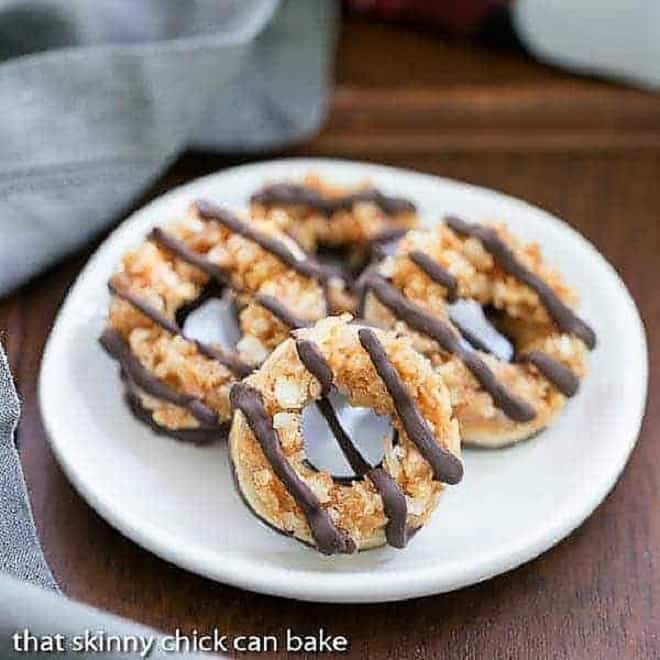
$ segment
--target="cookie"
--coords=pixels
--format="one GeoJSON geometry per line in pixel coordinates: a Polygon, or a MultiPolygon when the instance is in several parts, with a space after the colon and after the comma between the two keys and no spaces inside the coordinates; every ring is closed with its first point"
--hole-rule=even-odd
{"type": "Polygon", "coordinates": [[[155,228],[143,244],[126,255],[110,282],[111,301],[107,324],[101,343],[120,364],[132,408],[141,419],[178,438],[202,442],[221,437],[226,431],[231,415],[229,392],[232,385],[249,373],[287,336],[290,328],[309,324],[344,306],[344,282],[335,271],[316,262],[271,220],[243,218],[205,201],[199,201],[191,207],[186,217],[164,229],[155,228]],[[237,310],[242,336],[234,351],[188,338],[183,330],[186,315],[207,299],[218,295],[230,295],[237,310]]]}
{"type": "Polygon", "coordinates": [[[324,554],[347,553],[387,544],[401,549],[433,513],[445,484],[457,484],[462,478],[458,424],[453,417],[447,388],[428,360],[414,349],[410,338],[351,322],[350,315],[323,319],[312,327],[295,331],[292,337],[281,343],[257,371],[232,388],[231,401],[235,412],[229,438],[230,457],[238,489],[251,510],[271,527],[312,546],[324,554]],[[389,418],[399,441],[385,436],[385,456],[379,465],[368,464],[345,432],[327,397],[333,389],[344,395],[352,406],[368,408],[389,418]],[[303,410],[310,405],[318,405],[340,447],[356,475],[354,479],[334,478],[326,471],[315,469],[306,461],[302,425],[303,410]]]}
{"type": "Polygon", "coordinates": [[[463,443],[498,448],[530,437],[549,424],[574,394],[586,372],[586,352],[597,342],[593,330],[575,314],[576,295],[556,271],[544,263],[538,245],[521,243],[504,225],[489,226],[470,223],[455,217],[449,217],[430,231],[411,231],[402,238],[395,251],[369,270],[363,281],[362,313],[369,322],[406,332],[412,337],[416,348],[429,357],[449,389],[454,413],[459,421],[463,443]],[[515,350],[512,361],[501,360],[475,339],[469,328],[461,327],[452,322],[450,304],[459,299],[473,300],[484,307],[498,329],[510,338],[515,350]]]}

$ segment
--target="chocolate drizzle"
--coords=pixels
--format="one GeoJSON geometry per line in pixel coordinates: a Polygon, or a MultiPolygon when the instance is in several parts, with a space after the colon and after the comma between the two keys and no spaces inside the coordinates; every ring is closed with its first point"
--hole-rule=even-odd
{"type": "Polygon", "coordinates": [[[321,392],[323,396],[327,396],[332,389],[334,377],[331,369],[324,357],[314,343],[308,340],[298,339],[295,344],[298,356],[304,366],[319,382],[321,386],[321,392]]]}
{"type": "Polygon", "coordinates": [[[419,411],[397,371],[389,359],[385,350],[372,329],[362,328],[357,333],[362,346],[368,354],[376,371],[383,382],[393,401],[403,427],[410,440],[414,443],[432,468],[435,479],[450,484],[455,484],[461,481],[463,474],[463,467],[461,462],[454,454],[438,445],[428,424],[419,411]]]}
{"type": "Polygon", "coordinates": [[[386,538],[389,545],[396,548],[405,548],[408,541],[417,530],[407,527],[407,502],[404,494],[395,480],[386,471],[379,467],[375,467],[366,474],[382,497],[384,513],[388,520],[385,529],[386,538]]]}
{"type": "Polygon", "coordinates": [[[517,358],[517,362],[529,362],[535,366],[540,372],[547,379],[565,396],[570,398],[577,393],[579,386],[579,379],[568,367],[541,351],[534,350],[522,355],[517,358]]]}
{"type": "MultiPolygon", "coordinates": [[[[221,268],[190,248],[183,242],[169,235],[159,228],[155,228],[150,234],[148,238],[158,244],[173,252],[177,257],[198,268],[211,277],[215,281],[229,287],[236,289],[236,285],[232,284],[230,275],[221,268]]],[[[327,278],[334,276],[340,277],[341,275],[328,269],[326,279],[320,281],[326,303],[326,308],[329,308],[327,285],[327,278]]],[[[285,309],[280,304],[279,309],[285,309]]],[[[284,318],[281,318],[285,324],[284,318]]]]}
{"type": "Polygon", "coordinates": [[[324,197],[316,190],[305,185],[287,182],[268,185],[252,196],[251,202],[267,205],[302,206],[311,208],[328,217],[339,211],[350,211],[356,203],[366,202],[376,204],[385,214],[392,215],[416,212],[416,206],[410,201],[400,197],[388,196],[376,189],[368,188],[347,194],[340,197],[324,197]]]}
{"type": "Polygon", "coordinates": [[[462,336],[473,348],[495,356],[501,361],[509,363],[513,361],[515,353],[515,348],[510,338],[501,333],[493,321],[493,316],[476,301],[468,299],[462,299],[448,309],[450,321],[459,331],[462,336]]]}
{"type": "Polygon", "coordinates": [[[189,247],[182,241],[168,234],[161,229],[157,227],[148,235],[148,239],[171,252],[184,261],[194,266],[218,282],[227,285],[231,283],[230,275],[220,267],[189,247]]]}
{"type": "MultiPolygon", "coordinates": [[[[332,389],[334,377],[331,369],[324,356],[312,341],[298,339],[296,343],[296,348],[301,361],[308,371],[318,379],[322,387],[323,398],[317,402],[317,406],[325,419],[347,461],[359,479],[367,477],[371,480],[382,498],[384,511],[388,520],[385,530],[388,543],[394,547],[401,548],[405,547],[408,539],[407,518],[407,505],[405,496],[394,479],[379,466],[372,467],[363,457],[357,449],[341,424],[332,406],[326,397],[332,389]]],[[[332,477],[336,482],[349,483],[354,479],[339,479],[332,477]]]]}
{"type": "Polygon", "coordinates": [[[342,553],[349,554],[356,550],[356,545],[347,533],[337,527],[314,493],[298,475],[285,456],[276,431],[266,410],[260,394],[256,389],[244,383],[238,383],[232,388],[230,397],[233,408],[241,411],[245,418],[249,427],[276,475],[283,483],[305,515],[315,542],[320,552],[327,554],[342,553]]]}
{"type": "Polygon", "coordinates": [[[108,284],[108,288],[111,294],[127,302],[138,310],[146,317],[154,323],[166,331],[174,335],[180,334],[180,329],[177,324],[151,305],[130,292],[119,288],[112,280],[108,284]]]}
{"type": "Polygon", "coordinates": [[[409,253],[408,256],[428,277],[445,288],[447,292],[447,298],[448,302],[454,302],[457,298],[458,284],[456,278],[447,271],[428,255],[424,252],[415,250],[409,253]]]}
{"type": "Polygon", "coordinates": [[[298,259],[285,243],[273,237],[258,231],[231,213],[224,209],[204,200],[197,200],[196,205],[201,216],[208,220],[213,220],[221,224],[234,233],[254,242],[267,252],[271,253],[296,272],[304,276],[323,282],[334,277],[343,277],[336,269],[321,265],[308,257],[298,259]]]}
{"type": "Polygon", "coordinates": [[[503,242],[492,228],[477,224],[473,224],[453,216],[445,218],[446,225],[458,234],[470,236],[479,239],[485,248],[495,259],[502,269],[532,289],[538,296],[541,302],[546,308],[549,314],[562,332],[573,334],[584,341],[588,348],[593,349],[596,343],[596,337],[594,331],[567,306],[563,302],[554,291],[543,279],[523,265],[516,257],[512,250],[503,242]]]}
{"type": "Polygon", "coordinates": [[[374,236],[369,242],[371,256],[373,260],[380,261],[389,256],[393,256],[397,251],[399,243],[408,231],[406,228],[389,228],[374,236]]]}
{"type": "Polygon", "coordinates": [[[134,384],[129,381],[125,398],[131,411],[137,419],[149,427],[157,434],[172,437],[182,442],[199,445],[203,445],[210,444],[219,440],[225,440],[229,430],[229,423],[222,423],[218,426],[210,427],[201,426],[196,428],[191,428],[169,429],[158,424],[153,420],[152,412],[143,406],[138,394],[134,390],[134,384]]]}
{"type": "Polygon", "coordinates": [[[386,538],[390,546],[403,549],[407,544],[408,537],[407,518],[407,502],[404,494],[395,480],[384,470],[378,466],[373,467],[365,460],[343,428],[334,410],[326,398],[317,401],[317,405],[333,433],[341,450],[352,469],[359,478],[367,477],[371,480],[382,499],[384,512],[388,520],[385,529],[386,538]]]}
{"type": "Polygon", "coordinates": [[[264,294],[257,294],[254,301],[263,307],[290,329],[300,328],[310,326],[309,322],[299,318],[275,297],[264,294]]]}
{"type": "Polygon", "coordinates": [[[125,376],[131,384],[148,394],[186,410],[205,428],[212,428],[220,430],[217,413],[204,404],[200,399],[194,396],[178,392],[149,372],[132,352],[128,344],[116,330],[107,329],[100,338],[100,343],[110,355],[118,361],[125,376]]]}
{"type": "Polygon", "coordinates": [[[426,335],[437,342],[443,350],[458,357],[464,363],[486,392],[490,394],[496,406],[501,409],[506,416],[517,422],[529,422],[536,416],[532,406],[511,392],[497,380],[493,372],[477,353],[463,345],[459,336],[455,334],[447,323],[431,315],[418,305],[404,296],[382,276],[374,275],[369,280],[368,286],[378,300],[390,310],[398,318],[402,320],[413,329],[426,335]]]}
{"type": "Polygon", "coordinates": [[[170,334],[179,336],[195,345],[200,353],[213,360],[217,361],[234,373],[238,377],[242,378],[252,372],[253,368],[242,360],[235,353],[186,337],[178,325],[148,303],[128,291],[122,290],[111,281],[108,285],[110,292],[114,295],[126,301],[140,311],[143,315],[170,334]]]}
{"type": "Polygon", "coordinates": [[[347,284],[349,280],[345,272],[336,268],[322,264],[305,253],[304,258],[298,258],[284,242],[257,230],[222,208],[203,200],[197,200],[196,205],[201,218],[218,222],[234,233],[254,242],[264,250],[275,256],[297,273],[315,280],[320,284],[325,302],[326,313],[331,313],[331,303],[329,295],[329,281],[334,280],[340,280],[347,284]]]}
{"type": "Polygon", "coordinates": [[[363,457],[353,443],[341,424],[331,404],[325,397],[315,402],[326,421],[347,461],[352,469],[359,479],[363,478],[372,468],[372,467],[363,457]]]}
{"type": "Polygon", "coordinates": [[[491,347],[487,344],[475,333],[466,325],[451,317],[452,324],[457,328],[464,339],[474,348],[483,352],[493,354],[491,347]]]}
{"type": "Polygon", "coordinates": [[[224,350],[216,346],[207,344],[197,340],[193,340],[183,337],[188,341],[192,341],[196,346],[199,352],[209,358],[218,362],[229,369],[233,374],[239,378],[244,378],[253,372],[254,368],[242,360],[236,353],[224,350]]]}
{"type": "Polygon", "coordinates": [[[392,227],[382,231],[373,237],[369,242],[373,244],[396,242],[400,241],[410,229],[398,227],[392,227]]]}

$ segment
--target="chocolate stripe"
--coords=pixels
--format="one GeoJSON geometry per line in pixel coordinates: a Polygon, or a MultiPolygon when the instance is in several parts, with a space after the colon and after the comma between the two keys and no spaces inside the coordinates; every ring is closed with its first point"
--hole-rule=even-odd
{"type": "Polygon", "coordinates": [[[306,206],[314,209],[329,217],[336,212],[342,210],[351,210],[356,203],[363,202],[375,203],[385,214],[394,215],[401,213],[416,213],[416,206],[410,201],[400,197],[388,196],[376,189],[371,188],[332,198],[324,197],[316,190],[310,187],[299,184],[285,182],[268,185],[252,196],[251,202],[267,205],[306,206]]]}
{"type": "Polygon", "coordinates": [[[207,344],[200,341],[186,337],[179,326],[149,304],[130,292],[121,290],[112,281],[107,285],[111,293],[132,305],[153,322],[171,334],[180,336],[187,341],[193,343],[200,353],[213,360],[217,361],[234,373],[238,377],[244,377],[253,371],[253,367],[246,363],[236,354],[207,344]]]}
{"type": "Polygon", "coordinates": [[[356,475],[362,477],[370,471],[371,465],[365,460],[343,428],[337,416],[330,403],[325,397],[316,402],[317,406],[331,429],[343,454],[356,475]]]}
{"type": "Polygon", "coordinates": [[[259,294],[255,296],[255,301],[260,305],[266,309],[288,327],[292,329],[300,328],[310,326],[309,322],[299,318],[277,299],[272,296],[264,294],[259,294]]]}
{"type": "Polygon", "coordinates": [[[217,441],[226,439],[229,429],[229,425],[225,422],[216,427],[208,427],[202,426],[195,428],[170,429],[157,424],[154,420],[151,411],[144,407],[139,398],[139,394],[134,391],[134,384],[127,378],[127,392],[125,398],[131,411],[138,420],[150,427],[151,430],[157,434],[172,437],[182,442],[199,445],[203,445],[210,444],[217,441]]]}
{"type": "Polygon", "coordinates": [[[395,215],[403,213],[415,213],[417,209],[415,204],[409,200],[404,198],[386,195],[378,190],[372,188],[349,194],[340,199],[339,203],[341,208],[349,211],[355,203],[364,202],[372,203],[379,207],[383,212],[389,215],[395,215]]]}
{"type": "Polygon", "coordinates": [[[313,342],[308,340],[298,339],[295,344],[298,356],[305,367],[319,382],[321,386],[321,392],[323,396],[327,396],[333,388],[333,374],[331,369],[323,355],[313,342]]]}
{"type": "Polygon", "coordinates": [[[560,362],[554,359],[542,351],[535,350],[517,357],[517,362],[529,362],[535,365],[542,375],[546,378],[565,396],[570,398],[575,395],[579,387],[579,379],[570,369],[560,362]]]}
{"type": "Polygon", "coordinates": [[[321,505],[318,499],[307,485],[298,475],[287,459],[283,452],[277,433],[267,412],[260,394],[257,390],[244,383],[239,383],[232,388],[230,397],[233,408],[240,410],[245,417],[249,427],[276,475],[282,482],[304,513],[317,547],[322,554],[351,553],[357,549],[354,541],[343,531],[337,528],[329,514],[321,505]]]}
{"type": "Polygon", "coordinates": [[[463,467],[461,461],[449,451],[438,445],[428,424],[419,411],[397,371],[389,359],[384,348],[374,332],[367,328],[361,328],[358,332],[360,343],[367,352],[379,376],[382,380],[392,399],[403,427],[410,440],[414,443],[432,468],[435,479],[451,484],[455,484],[461,481],[463,474],[463,467]]]}
{"type": "Polygon", "coordinates": [[[457,328],[464,339],[473,347],[486,353],[494,354],[492,348],[467,326],[454,318],[451,318],[452,324],[457,328]]]}
{"type": "Polygon", "coordinates": [[[437,341],[441,348],[461,359],[485,391],[489,393],[497,407],[501,409],[506,416],[515,421],[522,422],[529,422],[536,416],[532,406],[511,392],[497,380],[494,374],[477,353],[464,347],[459,339],[445,322],[430,315],[424,309],[405,297],[394,287],[380,276],[372,276],[369,281],[369,288],[380,302],[388,308],[398,318],[414,329],[437,341]]]}
{"type": "Polygon", "coordinates": [[[529,287],[535,292],[553,320],[563,332],[574,334],[585,342],[590,349],[594,348],[596,343],[596,337],[593,329],[575,314],[557,295],[554,291],[543,279],[523,265],[516,257],[507,244],[502,241],[493,229],[482,225],[469,223],[454,216],[450,216],[445,219],[447,226],[457,233],[474,237],[480,240],[484,247],[496,260],[502,269],[529,287]]]}
{"type": "Polygon", "coordinates": [[[128,378],[138,387],[148,394],[189,411],[202,425],[209,427],[219,427],[217,413],[204,404],[201,400],[194,396],[178,392],[149,372],[132,352],[129,346],[117,331],[109,329],[103,333],[100,339],[101,344],[109,354],[117,360],[128,378]]]}
{"type": "Polygon", "coordinates": [[[207,357],[218,362],[229,369],[233,374],[239,378],[243,378],[254,372],[254,367],[243,361],[237,354],[227,351],[216,346],[207,344],[197,340],[190,339],[182,335],[183,338],[194,343],[199,351],[201,353],[207,357]]]}
{"type": "Polygon", "coordinates": [[[410,230],[406,228],[393,227],[384,230],[373,237],[370,241],[371,244],[386,243],[400,240],[410,230]]]}
{"type": "Polygon", "coordinates": [[[299,274],[314,279],[325,281],[332,277],[341,277],[334,269],[324,267],[308,258],[298,259],[284,242],[258,231],[229,212],[222,208],[203,200],[198,200],[196,204],[198,211],[203,218],[216,221],[224,226],[232,232],[252,241],[268,252],[275,256],[299,274]]]}
{"type": "Polygon", "coordinates": [[[447,301],[454,302],[457,298],[457,292],[458,284],[456,278],[428,255],[423,252],[415,250],[409,253],[408,257],[431,279],[442,286],[447,290],[447,301]]]}
{"type": "Polygon", "coordinates": [[[397,482],[382,468],[375,467],[367,474],[380,494],[383,502],[384,512],[388,520],[385,530],[386,538],[390,546],[397,548],[405,548],[409,539],[413,534],[407,526],[407,501],[397,482]]]}
{"type": "Polygon", "coordinates": [[[152,230],[148,237],[148,239],[165,248],[184,261],[197,268],[214,279],[223,284],[227,285],[231,283],[231,279],[230,275],[217,265],[210,261],[202,255],[192,249],[184,242],[168,234],[158,227],[152,230]]]}
{"type": "Polygon", "coordinates": [[[333,433],[342,452],[356,475],[369,477],[382,498],[384,511],[388,520],[385,529],[386,539],[391,546],[398,548],[404,548],[407,543],[407,504],[405,496],[397,483],[386,471],[379,467],[372,468],[357,449],[341,424],[329,401],[325,398],[317,401],[317,405],[333,433]]]}
{"type": "Polygon", "coordinates": [[[380,235],[370,242],[372,261],[380,262],[390,256],[394,256],[398,250],[399,244],[407,230],[399,233],[401,234],[388,240],[385,239],[381,240],[380,235]]]}
{"type": "Polygon", "coordinates": [[[121,289],[111,280],[108,284],[108,288],[111,294],[127,302],[132,306],[139,310],[143,315],[168,332],[175,335],[180,334],[180,329],[177,324],[151,305],[130,292],[121,289]]]}

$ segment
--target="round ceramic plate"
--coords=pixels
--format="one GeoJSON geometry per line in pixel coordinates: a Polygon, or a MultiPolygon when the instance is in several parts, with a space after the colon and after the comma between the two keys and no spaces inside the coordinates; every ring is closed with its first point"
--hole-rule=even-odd
{"type": "Polygon", "coordinates": [[[647,352],[644,332],[634,303],[617,274],[593,246],[563,222],[541,210],[500,193],[436,177],[369,164],[326,160],[282,160],[239,167],[211,175],[168,193],[133,215],[114,232],[89,262],[63,305],[47,346],[41,371],[40,396],[43,417],[55,454],[72,483],[91,506],[126,536],[163,558],[203,576],[255,591],[313,601],[370,602],[402,599],[457,589],[509,570],[547,550],[583,522],[614,485],[637,438],[645,402],[647,383],[647,352]],[[598,333],[598,346],[590,355],[590,374],[555,424],[533,439],[502,451],[464,451],[465,477],[460,485],[448,488],[429,524],[401,551],[385,547],[351,556],[326,557],[269,529],[255,519],[234,490],[225,445],[198,448],[156,435],[132,417],[122,399],[122,388],[115,364],[97,344],[108,305],[106,283],[125,250],[139,244],[152,226],[174,220],[194,198],[204,197],[237,209],[245,208],[251,193],[266,181],[301,176],[311,169],[337,182],[352,183],[367,177],[383,191],[409,197],[418,204],[424,223],[432,224],[447,213],[458,213],[472,220],[503,219],[521,238],[539,241],[549,262],[556,265],[581,296],[581,313],[598,333]]]}

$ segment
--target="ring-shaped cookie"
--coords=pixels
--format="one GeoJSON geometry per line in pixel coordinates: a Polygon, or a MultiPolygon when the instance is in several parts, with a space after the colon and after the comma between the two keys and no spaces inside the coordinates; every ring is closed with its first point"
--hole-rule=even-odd
{"type": "Polygon", "coordinates": [[[395,252],[369,271],[365,279],[361,312],[370,322],[410,333],[417,348],[431,359],[450,391],[454,413],[459,421],[463,443],[490,447],[504,446],[529,437],[548,425],[578,388],[579,382],[586,372],[586,349],[595,346],[595,335],[592,329],[575,314],[576,295],[563,281],[557,271],[544,264],[538,245],[521,243],[502,225],[489,226],[467,222],[457,217],[449,217],[430,231],[411,231],[402,238],[395,252]],[[493,311],[496,325],[513,342],[515,354],[512,362],[502,361],[477,342],[469,329],[452,323],[448,304],[458,299],[470,299],[493,311]]]}
{"type": "Polygon", "coordinates": [[[431,517],[444,483],[457,483],[462,477],[458,425],[452,414],[448,390],[427,359],[415,350],[408,338],[349,322],[350,315],[322,319],[314,327],[297,331],[271,354],[260,369],[232,388],[231,399],[235,412],[229,438],[230,457],[238,489],[251,510],[270,526],[316,548],[324,554],[348,553],[385,544],[400,548],[431,517]],[[354,406],[368,408],[388,417],[399,438],[395,446],[388,436],[382,463],[377,466],[368,465],[343,429],[326,397],[334,387],[354,406]],[[302,422],[303,409],[317,402],[356,476],[355,480],[335,479],[326,471],[313,469],[306,460],[302,422]]]}
{"type": "Polygon", "coordinates": [[[248,221],[210,203],[200,201],[193,205],[185,218],[166,227],[154,229],[145,242],[125,256],[110,282],[111,301],[107,325],[100,342],[120,364],[130,406],[136,415],[159,431],[186,441],[205,442],[220,438],[226,433],[231,415],[229,392],[233,383],[250,373],[288,333],[291,328],[311,323],[333,310],[333,301],[342,295],[344,283],[332,270],[317,263],[274,223],[268,220],[248,221]],[[185,316],[207,299],[220,293],[231,294],[238,309],[242,337],[234,351],[188,338],[183,331],[185,316]]]}

